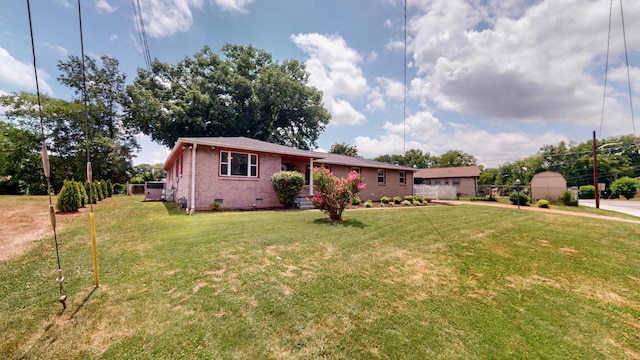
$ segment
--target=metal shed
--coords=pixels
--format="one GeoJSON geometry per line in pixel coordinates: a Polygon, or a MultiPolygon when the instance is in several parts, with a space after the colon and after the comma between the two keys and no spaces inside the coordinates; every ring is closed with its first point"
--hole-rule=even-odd
{"type": "Polygon", "coordinates": [[[563,191],[567,190],[567,183],[562,174],[556,172],[546,171],[534,175],[531,181],[531,196],[533,200],[538,200],[543,199],[556,201],[560,199],[563,191]]]}

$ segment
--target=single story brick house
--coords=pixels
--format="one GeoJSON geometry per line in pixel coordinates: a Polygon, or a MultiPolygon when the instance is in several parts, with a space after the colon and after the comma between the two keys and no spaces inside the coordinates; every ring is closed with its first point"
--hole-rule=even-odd
{"type": "Polygon", "coordinates": [[[303,150],[244,137],[186,137],[179,138],[170,153],[163,167],[167,172],[166,186],[165,190],[167,197],[179,202],[181,198],[186,199],[186,206],[191,212],[209,209],[209,204],[215,201],[222,203],[222,208],[233,209],[273,208],[280,206],[270,180],[272,175],[282,170],[295,170],[305,175],[305,185],[299,196],[308,196],[312,194],[313,188],[311,169],[315,167],[326,166],[337,176],[345,176],[352,170],[359,171],[368,187],[358,194],[362,201],[370,200],[377,201],[384,196],[390,197],[411,195],[414,169],[376,161],[355,157],[303,150]]]}
{"type": "Polygon", "coordinates": [[[432,186],[443,185],[447,185],[455,187],[458,194],[465,196],[476,196],[478,189],[478,181],[480,173],[480,170],[478,166],[466,166],[462,167],[434,168],[419,169],[414,175],[414,185],[428,185],[432,186]]]}

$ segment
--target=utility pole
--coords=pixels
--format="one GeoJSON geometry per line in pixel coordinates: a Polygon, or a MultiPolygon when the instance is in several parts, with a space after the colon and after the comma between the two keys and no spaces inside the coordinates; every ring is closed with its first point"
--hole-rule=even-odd
{"type": "Polygon", "coordinates": [[[592,148],[593,156],[593,180],[595,188],[594,194],[595,196],[595,205],[598,210],[599,208],[599,201],[600,199],[598,181],[597,158],[597,150],[596,135],[596,131],[593,131],[593,150],[592,148]]]}

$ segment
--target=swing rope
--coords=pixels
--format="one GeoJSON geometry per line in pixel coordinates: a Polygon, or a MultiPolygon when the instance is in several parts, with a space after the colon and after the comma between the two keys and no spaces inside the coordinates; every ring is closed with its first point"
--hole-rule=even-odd
{"type": "Polygon", "coordinates": [[[91,231],[91,239],[93,264],[95,283],[95,287],[99,286],[98,262],[97,255],[95,220],[93,209],[93,192],[92,171],[90,151],[89,113],[88,108],[87,85],[85,59],[83,35],[82,17],[81,4],[80,0],[77,1],[78,9],[79,29],[80,37],[82,73],[83,84],[82,88],[84,108],[85,130],[85,144],[87,167],[86,165],[87,179],[89,186],[90,221],[91,231]]]}
{"type": "Polygon", "coordinates": [[[37,101],[38,107],[38,113],[40,124],[40,132],[42,144],[42,159],[43,169],[47,184],[47,191],[49,202],[50,221],[52,226],[58,268],[57,271],[57,278],[56,280],[59,284],[59,300],[63,306],[63,312],[66,308],[66,294],[63,285],[64,278],[61,267],[61,263],[59,251],[59,245],[57,236],[55,211],[52,198],[53,190],[51,186],[50,173],[50,167],[46,142],[46,138],[44,128],[44,121],[43,117],[37,68],[33,29],[30,4],[30,0],[27,0],[27,6],[32,53],[34,74],[35,76],[37,101]]]}

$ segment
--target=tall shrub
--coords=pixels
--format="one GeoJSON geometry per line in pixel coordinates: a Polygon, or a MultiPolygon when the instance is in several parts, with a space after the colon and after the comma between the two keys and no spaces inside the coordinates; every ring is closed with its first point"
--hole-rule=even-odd
{"type": "Polygon", "coordinates": [[[285,206],[290,207],[294,204],[304,185],[304,176],[300,173],[296,171],[281,171],[272,175],[271,180],[272,186],[277,195],[279,202],[285,206]]]}
{"type": "Polygon", "coordinates": [[[111,179],[108,179],[106,183],[107,185],[107,197],[112,197],[114,192],[114,187],[112,182],[111,179]]]}
{"type": "Polygon", "coordinates": [[[100,181],[101,188],[103,197],[103,199],[105,199],[110,196],[108,196],[108,186],[106,180],[101,180],[103,181],[100,181]]]}
{"type": "Polygon", "coordinates": [[[581,199],[594,199],[595,197],[595,186],[591,185],[582,185],[584,186],[580,186],[578,191],[580,200],[581,199]]]}
{"type": "Polygon", "coordinates": [[[626,176],[618,179],[611,183],[610,187],[613,195],[626,197],[626,199],[630,199],[634,197],[638,190],[639,185],[638,181],[632,178],[626,176]]]}
{"type": "Polygon", "coordinates": [[[104,195],[102,191],[102,186],[100,181],[98,180],[99,181],[94,181],[93,180],[92,187],[94,191],[94,196],[96,197],[98,201],[102,201],[104,199],[104,195]]]}
{"type": "Polygon", "coordinates": [[[366,188],[366,184],[362,183],[361,175],[355,171],[351,171],[346,178],[340,178],[336,176],[326,168],[322,167],[313,169],[314,191],[314,195],[311,201],[315,207],[328,214],[332,221],[342,221],[342,214],[345,208],[351,201],[353,197],[360,191],[366,188]]]}
{"type": "Polygon", "coordinates": [[[79,182],[75,182],[79,194],[80,202],[80,207],[83,207],[88,204],[89,200],[88,201],[88,196],[85,190],[83,183],[78,181],[79,182]]]}
{"type": "MultiPolygon", "coordinates": [[[[88,181],[85,181],[84,183],[84,187],[87,194],[90,198],[87,203],[92,202],[92,204],[97,204],[98,199],[95,193],[95,189],[93,189],[93,195],[91,196],[90,190],[90,186],[88,181]]],[[[91,188],[93,188],[95,185],[92,184],[91,188]]]]}
{"type": "Polygon", "coordinates": [[[64,180],[62,189],[61,189],[56,201],[56,207],[58,211],[69,212],[74,212],[79,210],[80,204],[80,196],[75,181],[64,180]]]}

